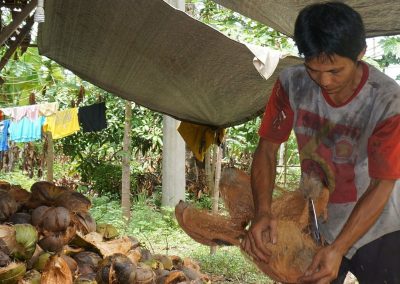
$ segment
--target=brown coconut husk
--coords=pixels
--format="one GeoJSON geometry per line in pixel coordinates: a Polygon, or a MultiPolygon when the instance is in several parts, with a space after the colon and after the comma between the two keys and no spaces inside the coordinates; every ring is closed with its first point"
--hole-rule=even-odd
{"type": "MultiPolygon", "coordinates": [[[[272,257],[269,264],[254,262],[259,269],[276,281],[288,283],[295,283],[299,277],[304,274],[318,248],[317,244],[307,232],[309,222],[308,197],[303,191],[284,192],[281,197],[274,200],[272,204],[272,212],[277,220],[277,241],[275,245],[269,243],[265,244],[272,253],[272,257]]],[[[227,169],[222,176],[220,190],[229,213],[233,218],[214,215],[208,212],[194,208],[186,203],[181,202],[176,206],[175,211],[178,222],[185,232],[195,240],[206,245],[220,245],[225,243],[240,246],[240,242],[246,233],[245,228],[254,215],[254,206],[252,200],[250,177],[242,171],[235,169],[227,169]]],[[[321,187],[318,196],[315,201],[317,216],[324,216],[329,196],[329,191],[321,187]]]]}
{"type": "Polygon", "coordinates": [[[43,236],[42,239],[39,240],[38,244],[43,250],[51,252],[60,252],[64,247],[66,245],[73,239],[76,233],[76,230],[74,226],[69,226],[65,231],[57,232],[42,232],[43,236]]]}
{"type": "Polygon", "coordinates": [[[55,207],[41,206],[32,211],[32,224],[38,228],[42,232],[58,232],[65,231],[71,225],[72,217],[71,212],[67,209],[63,207],[55,207]]]}
{"type": "Polygon", "coordinates": [[[181,271],[172,271],[165,279],[165,284],[176,284],[181,282],[185,282],[189,281],[189,278],[181,271]]]}
{"type": "Polygon", "coordinates": [[[95,232],[96,230],[96,223],[95,221],[90,214],[91,213],[85,212],[80,212],[76,214],[76,218],[73,219],[73,221],[78,231],[85,235],[91,232],[95,232]]]}
{"type": "Polygon", "coordinates": [[[4,222],[6,220],[12,215],[17,212],[18,208],[18,204],[15,200],[9,193],[8,191],[0,190],[0,222],[4,222]]]}
{"type": "Polygon", "coordinates": [[[23,204],[27,202],[30,198],[31,193],[21,187],[22,186],[16,185],[12,185],[9,191],[8,191],[9,193],[14,199],[18,204],[23,204]]]}
{"type": "Polygon", "coordinates": [[[122,254],[118,253],[107,257],[101,261],[97,271],[96,280],[99,284],[107,284],[111,283],[120,284],[131,283],[135,283],[136,273],[136,267],[129,259],[129,258],[122,254]]]}
{"type": "Polygon", "coordinates": [[[31,195],[26,205],[29,208],[34,209],[38,207],[43,205],[48,206],[54,206],[57,199],[64,192],[68,191],[66,188],[57,186],[53,183],[45,181],[40,181],[35,183],[31,187],[31,195]]]}
{"type": "Polygon", "coordinates": [[[93,273],[97,272],[97,268],[102,259],[98,254],[93,252],[87,251],[83,251],[72,256],[78,265],[80,274],[86,274],[93,273]]]}
{"type": "Polygon", "coordinates": [[[22,212],[18,212],[16,213],[15,213],[8,218],[7,223],[14,224],[31,224],[31,214],[26,213],[22,212]]]}
{"type": "Polygon", "coordinates": [[[7,191],[11,188],[11,184],[9,182],[2,180],[0,180],[0,190],[4,190],[7,191]]]}
{"type": "Polygon", "coordinates": [[[55,203],[55,205],[58,206],[64,207],[74,213],[84,212],[88,212],[91,206],[91,203],[89,199],[82,194],[78,192],[70,191],[65,191],[65,190],[56,198],[55,203]]]}
{"type": "Polygon", "coordinates": [[[65,260],[61,257],[57,255],[53,255],[47,263],[42,273],[41,284],[56,284],[54,283],[72,284],[73,282],[73,276],[69,267],[65,260]]]}

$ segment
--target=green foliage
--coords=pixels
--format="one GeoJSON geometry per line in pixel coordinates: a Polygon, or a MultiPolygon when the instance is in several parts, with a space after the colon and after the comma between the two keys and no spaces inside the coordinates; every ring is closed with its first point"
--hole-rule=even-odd
{"type": "Polygon", "coordinates": [[[3,180],[8,182],[11,184],[15,185],[19,185],[23,188],[29,190],[35,181],[34,179],[31,179],[25,175],[19,170],[16,170],[12,172],[8,172],[0,171],[0,180],[3,180]]]}

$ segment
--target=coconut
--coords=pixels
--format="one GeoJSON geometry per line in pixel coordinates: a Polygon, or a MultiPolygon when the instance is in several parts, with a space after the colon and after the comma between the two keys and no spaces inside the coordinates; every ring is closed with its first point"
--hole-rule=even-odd
{"type": "Polygon", "coordinates": [[[12,256],[18,259],[23,260],[27,260],[32,257],[34,253],[36,248],[36,244],[38,240],[38,233],[32,225],[28,224],[14,224],[15,234],[15,238],[17,245],[12,252],[12,256]]]}
{"type": "Polygon", "coordinates": [[[142,257],[141,250],[139,247],[131,250],[126,254],[129,259],[137,266],[140,261],[142,257]]]}
{"type": "Polygon", "coordinates": [[[83,233],[84,235],[89,233],[91,232],[95,232],[96,230],[96,223],[95,221],[90,214],[91,213],[85,212],[78,212],[75,219],[75,224],[77,228],[77,231],[79,231],[83,233]]]}
{"type": "Polygon", "coordinates": [[[105,224],[99,223],[101,224],[97,224],[96,231],[103,236],[104,239],[111,239],[115,238],[119,236],[118,230],[111,224],[105,224]]]}
{"type": "Polygon", "coordinates": [[[0,250],[0,267],[3,267],[8,265],[11,261],[10,257],[7,254],[0,250]]]}
{"type": "Polygon", "coordinates": [[[134,283],[139,284],[151,284],[155,282],[156,276],[155,272],[148,266],[144,264],[141,263],[136,269],[136,279],[134,283]]]}
{"type": "Polygon", "coordinates": [[[15,213],[8,218],[7,222],[11,224],[31,224],[31,214],[26,213],[22,212],[18,212],[16,213],[15,213]]]}
{"type": "Polygon", "coordinates": [[[8,181],[0,180],[0,190],[4,190],[6,191],[10,190],[11,186],[10,183],[6,182],[8,181]]]}
{"type": "Polygon", "coordinates": [[[14,263],[10,263],[7,267],[0,268],[0,283],[5,284],[15,284],[17,283],[23,278],[26,271],[26,267],[24,263],[18,263],[12,262],[14,263]]]}
{"type": "Polygon", "coordinates": [[[16,245],[15,234],[15,230],[13,226],[5,225],[0,225],[0,250],[9,255],[12,252],[16,245]]]}
{"type": "Polygon", "coordinates": [[[53,252],[58,252],[62,250],[64,246],[68,244],[72,239],[75,235],[76,232],[75,227],[68,227],[66,231],[60,232],[48,232],[44,235],[42,239],[40,239],[38,243],[41,248],[46,251],[53,252]]]}
{"type": "Polygon", "coordinates": [[[8,191],[9,193],[14,199],[18,204],[23,204],[27,202],[30,198],[31,193],[26,190],[21,188],[21,186],[17,185],[12,185],[9,191],[8,191]]]}
{"type": "Polygon", "coordinates": [[[128,283],[135,283],[136,271],[136,267],[129,259],[129,258],[122,254],[118,253],[107,257],[102,261],[100,263],[98,271],[97,270],[96,281],[100,284],[117,283],[121,284],[128,283]]]}
{"type": "Polygon", "coordinates": [[[38,227],[41,232],[49,231],[50,232],[57,232],[64,231],[70,226],[71,220],[71,214],[69,210],[63,207],[53,207],[41,206],[32,211],[32,224],[37,227],[38,227]]]}
{"type": "Polygon", "coordinates": [[[71,271],[68,266],[66,262],[63,258],[56,255],[55,255],[50,258],[50,259],[46,265],[46,266],[42,274],[41,284],[52,284],[56,283],[71,284],[73,283],[73,277],[71,271]]]}
{"type": "Polygon", "coordinates": [[[70,269],[73,275],[77,271],[78,267],[77,262],[71,257],[64,254],[61,254],[61,256],[67,264],[70,269]]]}
{"type": "Polygon", "coordinates": [[[82,194],[78,192],[70,191],[65,191],[59,196],[58,196],[55,203],[57,206],[61,206],[66,208],[75,213],[82,212],[88,212],[89,208],[91,207],[91,203],[89,199],[82,194]]]}
{"type": "Polygon", "coordinates": [[[64,188],[55,186],[54,184],[46,181],[41,181],[34,183],[31,187],[31,194],[30,198],[26,204],[27,207],[33,209],[43,205],[49,206],[53,206],[55,204],[55,200],[64,192],[66,191],[64,188]]]}
{"type": "Polygon", "coordinates": [[[42,271],[43,271],[46,266],[47,263],[52,255],[51,254],[47,252],[43,252],[38,258],[34,264],[33,263],[33,268],[41,272],[42,271]]]}
{"type": "Polygon", "coordinates": [[[165,284],[174,284],[183,282],[187,282],[189,280],[186,276],[182,271],[172,271],[165,279],[165,284]]]}
{"type": "Polygon", "coordinates": [[[97,281],[95,280],[96,276],[96,274],[83,274],[85,275],[80,275],[74,282],[74,284],[97,284],[97,281]]]}
{"type": "Polygon", "coordinates": [[[18,205],[14,198],[6,191],[2,190],[0,190],[0,222],[2,222],[6,220],[18,210],[18,205]]]}
{"type": "Polygon", "coordinates": [[[102,259],[99,255],[93,252],[87,251],[83,251],[72,256],[73,258],[77,263],[81,274],[86,274],[91,271],[92,272],[96,272],[98,267],[99,263],[102,259]],[[82,271],[85,270],[84,272],[82,271]]]}
{"type": "Polygon", "coordinates": [[[18,284],[40,284],[41,282],[41,273],[36,270],[28,270],[30,271],[26,272],[23,278],[18,284]]]}

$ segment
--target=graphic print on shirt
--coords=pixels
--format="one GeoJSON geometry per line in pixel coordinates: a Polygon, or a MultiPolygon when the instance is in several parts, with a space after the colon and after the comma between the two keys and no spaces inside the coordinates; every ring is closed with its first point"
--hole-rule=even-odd
{"type": "Polygon", "coordinates": [[[353,202],[357,200],[357,191],[355,183],[355,175],[356,147],[360,134],[359,129],[353,128],[343,125],[334,123],[316,114],[305,110],[299,109],[295,126],[295,130],[298,142],[302,171],[306,173],[313,173],[320,176],[331,191],[330,202],[335,203],[342,203],[353,202]]]}

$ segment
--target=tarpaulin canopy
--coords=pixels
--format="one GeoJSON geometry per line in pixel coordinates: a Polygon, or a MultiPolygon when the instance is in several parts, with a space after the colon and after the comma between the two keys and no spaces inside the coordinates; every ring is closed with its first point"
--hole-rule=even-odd
{"type": "MultiPolygon", "coordinates": [[[[293,36],[294,25],[298,12],[306,6],[313,3],[322,2],[314,0],[286,0],[282,1],[270,0],[212,0],[243,15],[258,21],[276,30],[289,36],[293,36]]],[[[351,6],[361,14],[366,28],[366,33],[368,37],[400,34],[400,0],[348,0],[343,2],[351,6]]]]}
{"type": "Polygon", "coordinates": [[[173,8],[162,0],[122,0],[118,1],[100,0],[71,0],[67,1],[45,0],[45,23],[39,25],[38,45],[40,53],[52,59],[84,79],[116,95],[156,111],[167,114],[181,120],[218,127],[225,127],[241,123],[262,112],[268,99],[271,88],[279,71],[286,66],[298,63],[297,59],[290,57],[280,60],[276,70],[271,78],[265,80],[256,69],[253,63],[255,55],[247,46],[232,40],[210,27],[173,8]]]}

